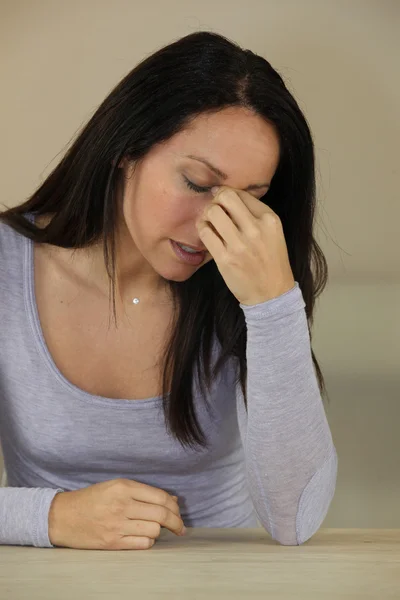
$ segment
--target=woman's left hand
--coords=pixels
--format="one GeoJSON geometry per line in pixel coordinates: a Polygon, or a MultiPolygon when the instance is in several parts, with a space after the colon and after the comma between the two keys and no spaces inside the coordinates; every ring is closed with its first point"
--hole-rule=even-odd
{"type": "Polygon", "coordinates": [[[290,263],[281,221],[277,214],[265,204],[248,193],[225,186],[218,186],[213,201],[206,208],[196,225],[200,238],[214,259],[228,287],[242,305],[254,305],[277,297],[296,286],[290,263]],[[209,223],[213,225],[218,234],[214,232],[209,223]]]}

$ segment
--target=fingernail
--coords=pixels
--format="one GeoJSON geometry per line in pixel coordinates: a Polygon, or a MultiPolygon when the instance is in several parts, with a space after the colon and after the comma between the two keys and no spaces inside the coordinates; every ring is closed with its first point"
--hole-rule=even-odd
{"type": "Polygon", "coordinates": [[[219,186],[213,186],[211,189],[211,193],[215,196],[216,193],[218,192],[219,186]]]}
{"type": "Polygon", "coordinates": [[[187,530],[185,526],[184,526],[180,534],[181,535],[185,535],[187,532],[187,530]]]}

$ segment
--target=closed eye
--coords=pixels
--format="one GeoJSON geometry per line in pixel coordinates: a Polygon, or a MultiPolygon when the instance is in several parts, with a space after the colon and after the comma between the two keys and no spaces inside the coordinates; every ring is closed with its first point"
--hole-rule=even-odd
{"type": "Polygon", "coordinates": [[[205,193],[210,191],[212,186],[206,187],[197,186],[185,177],[184,178],[184,179],[188,188],[196,192],[197,193],[205,193]]]}

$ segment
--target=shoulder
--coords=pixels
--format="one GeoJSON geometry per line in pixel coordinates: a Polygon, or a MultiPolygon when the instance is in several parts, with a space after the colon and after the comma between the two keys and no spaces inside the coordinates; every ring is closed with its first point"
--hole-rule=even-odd
{"type": "Polygon", "coordinates": [[[0,255],[2,259],[6,258],[10,247],[14,247],[19,240],[20,242],[21,235],[10,226],[6,223],[0,220],[0,255]]]}
{"type": "MultiPolygon", "coordinates": [[[[6,270],[17,268],[20,264],[22,256],[24,245],[26,242],[26,238],[6,223],[0,220],[0,272],[4,272],[6,270]]],[[[30,218],[28,214],[26,218],[30,218]]]]}

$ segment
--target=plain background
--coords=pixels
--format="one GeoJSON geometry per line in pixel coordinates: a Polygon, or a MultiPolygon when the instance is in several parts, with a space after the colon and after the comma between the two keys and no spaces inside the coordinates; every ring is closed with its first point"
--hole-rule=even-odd
{"type": "Polygon", "coordinates": [[[71,140],[116,83],[142,59],[160,47],[194,31],[207,30],[221,34],[265,57],[279,71],[307,117],[314,136],[317,160],[318,214],[315,233],[329,264],[329,282],[317,304],[312,344],[325,376],[331,401],[326,410],[340,459],[337,489],[324,527],[400,527],[400,366],[400,226],[398,151],[400,95],[399,61],[400,53],[400,0],[205,0],[194,2],[186,0],[151,1],[119,0],[0,0],[0,74],[2,83],[0,125],[1,204],[8,207],[23,202],[54,167],[71,140]]]}

